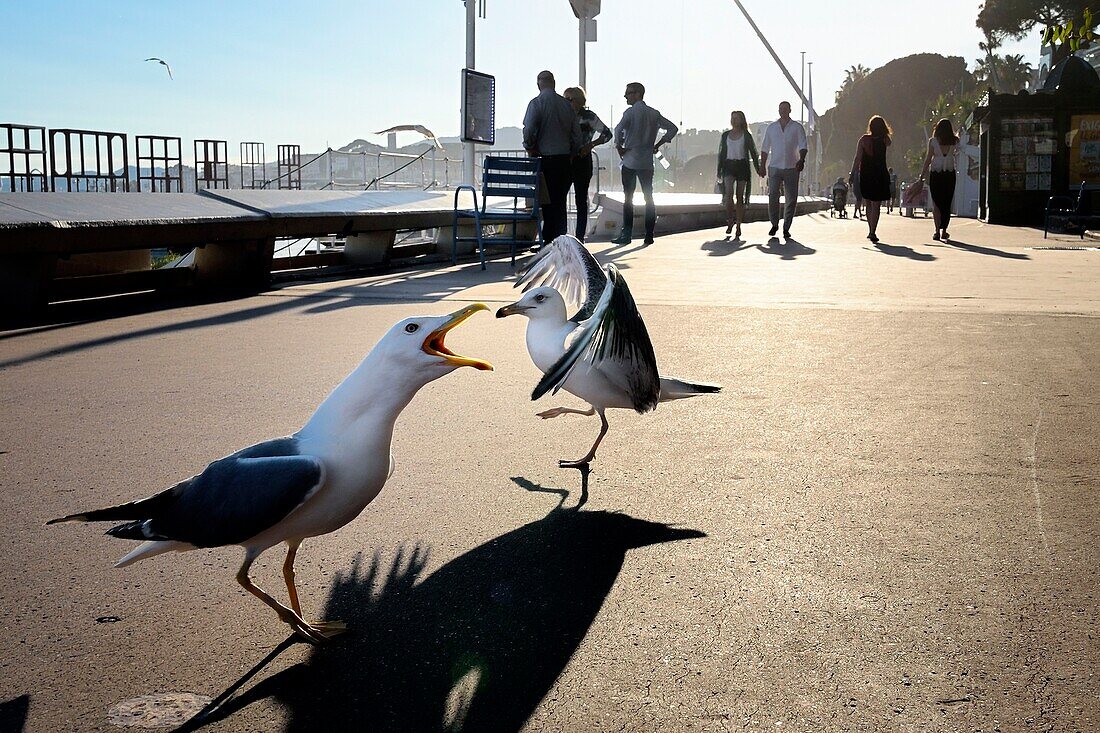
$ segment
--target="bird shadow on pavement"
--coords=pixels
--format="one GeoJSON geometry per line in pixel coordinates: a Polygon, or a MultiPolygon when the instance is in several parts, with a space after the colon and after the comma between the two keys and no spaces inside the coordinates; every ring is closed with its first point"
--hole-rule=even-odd
{"type": "MultiPolygon", "coordinates": [[[[561,510],[571,493],[566,489],[544,487],[521,476],[514,476],[510,479],[526,491],[557,494],[561,497],[555,510],[561,510]]],[[[588,502],[588,486],[591,469],[587,464],[582,466],[572,467],[580,473],[581,481],[581,493],[577,503],[572,509],[579,509],[588,502]]]]}
{"type": "MultiPolygon", "coordinates": [[[[204,722],[220,721],[258,700],[274,699],[289,712],[285,731],[519,731],[562,672],[592,624],[623,567],[627,550],[672,541],[704,537],[704,533],[605,511],[580,511],[557,506],[544,517],[486,542],[425,575],[429,552],[418,546],[400,551],[386,569],[378,553],[367,563],[361,555],[334,580],[323,618],[346,620],[351,632],[313,650],[308,660],[272,676],[231,701],[204,722]]],[[[536,490],[561,492],[526,482],[536,490]]]]}
{"type": "Polygon", "coordinates": [[[24,730],[29,710],[30,696],[25,694],[10,700],[0,703],[0,731],[7,733],[20,733],[24,730]]]}
{"type": "Polygon", "coordinates": [[[726,256],[741,251],[764,245],[758,245],[752,244],[745,240],[725,238],[725,239],[708,241],[701,244],[701,249],[708,252],[708,256],[726,256]]]}
{"type": "Polygon", "coordinates": [[[917,261],[933,261],[937,258],[932,254],[918,252],[907,246],[894,245],[878,242],[873,245],[873,248],[866,248],[872,251],[876,250],[887,255],[899,257],[903,257],[917,261]]]}
{"type": "Polygon", "coordinates": [[[1011,259],[1022,260],[1031,260],[1030,256],[1024,253],[1018,253],[1008,252],[993,248],[976,245],[953,239],[945,240],[938,246],[948,246],[974,253],[1011,259]]]}
{"type": "Polygon", "coordinates": [[[800,256],[811,255],[816,254],[817,250],[806,246],[800,242],[792,238],[782,241],[773,235],[765,244],[759,246],[759,250],[764,253],[778,256],[783,260],[793,260],[800,256]]]}

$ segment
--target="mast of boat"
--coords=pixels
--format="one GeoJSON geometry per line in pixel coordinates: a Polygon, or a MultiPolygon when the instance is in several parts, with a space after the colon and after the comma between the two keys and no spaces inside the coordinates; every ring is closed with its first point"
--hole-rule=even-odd
{"type": "MultiPolygon", "coordinates": [[[[801,86],[797,84],[785,65],[778,56],[769,42],[760,30],[740,0],[733,0],[788,81],[806,108],[808,115],[807,120],[813,120],[816,128],[817,115],[812,104],[812,100],[807,98],[801,86]]],[[[812,170],[805,178],[809,179],[816,185],[815,175],[812,170]]],[[[819,148],[818,141],[815,141],[815,147],[819,148]]]]}
{"type": "Polygon", "coordinates": [[[788,81],[798,96],[816,120],[816,112],[802,90],[774,50],[769,42],[757,26],[740,0],[733,0],[734,2],[741,11],[752,28],[788,81]]]}

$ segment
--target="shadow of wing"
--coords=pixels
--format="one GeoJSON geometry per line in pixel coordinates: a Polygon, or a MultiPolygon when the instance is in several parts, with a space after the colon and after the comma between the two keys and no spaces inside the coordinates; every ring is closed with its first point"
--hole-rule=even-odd
{"type": "Polygon", "coordinates": [[[351,571],[335,579],[323,617],[346,619],[352,632],[330,645],[315,648],[308,661],[268,679],[236,701],[237,709],[260,697],[273,696],[290,710],[288,731],[343,730],[519,730],[549,690],[584,637],[621,570],[628,548],[704,536],[701,532],[635,519],[625,514],[561,510],[483,544],[421,579],[427,556],[418,548],[399,555],[383,578],[378,557],[368,566],[358,560],[351,571]]]}
{"type": "Polygon", "coordinates": [[[25,694],[10,700],[0,703],[0,731],[7,733],[22,733],[26,724],[29,708],[30,696],[25,694]]]}

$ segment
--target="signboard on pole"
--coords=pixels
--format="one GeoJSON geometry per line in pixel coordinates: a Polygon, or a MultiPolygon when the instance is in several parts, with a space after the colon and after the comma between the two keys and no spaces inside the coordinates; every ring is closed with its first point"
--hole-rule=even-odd
{"type": "Polygon", "coordinates": [[[593,19],[600,13],[601,7],[601,0],[569,0],[575,14],[578,19],[587,20],[593,19]]]}
{"type": "Polygon", "coordinates": [[[463,121],[462,141],[491,145],[495,144],[495,77],[490,75],[468,69],[463,69],[462,85],[463,107],[463,121]]]}

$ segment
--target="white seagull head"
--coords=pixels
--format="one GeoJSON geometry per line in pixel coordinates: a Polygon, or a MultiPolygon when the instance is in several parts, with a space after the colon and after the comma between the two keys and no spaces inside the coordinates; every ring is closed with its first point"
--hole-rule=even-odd
{"type": "Polygon", "coordinates": [[[566,304],[562,295],[554,287],[542,286],[529,290],[520,300],[497,310],[496,317],[501,318],[512,315],[523,315],[533,320],[548,318],[560,321],[565,321],[567,316],[566,304]]]}
{"type": "Polygon", "coordinates": [[[418,382],[420,386],[443,376],[460,367],[468,366],[481,370],[494,370],[490,363],[480,359],[458,355],[449,349],[443,342],[447,333],[478,311],[490,309],[482,303],[475,303],[446,316],[432,317],[428,316],[412,317],[395,324],[379,342],[375,349],[384,360],[388,369],[408,380],[418,382]]]}

